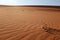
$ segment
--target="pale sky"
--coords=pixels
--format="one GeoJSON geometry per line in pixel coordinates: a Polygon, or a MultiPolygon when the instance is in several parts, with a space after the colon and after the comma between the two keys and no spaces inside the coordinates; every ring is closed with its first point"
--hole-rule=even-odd
{"type": "Polygon", "coordinates": [[[1,4],[6,5],[53,5],[60,6],[60,0],[0,0],[0,6],[1,4]]]}

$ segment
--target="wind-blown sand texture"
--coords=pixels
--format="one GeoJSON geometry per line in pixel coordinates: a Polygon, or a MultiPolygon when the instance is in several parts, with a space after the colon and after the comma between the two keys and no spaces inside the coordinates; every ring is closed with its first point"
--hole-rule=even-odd
{"type": "Polygon", "coordinates": [[[50,7],[52,8],[48,7],[0,7],[0,40],[60,40],[60,35],[57,35],[51,34],[45,31],[42,27],[44,27],[44,24],[47,24],[48,26],[49,27],[57,29],[60,29],[60,8],[54,8],[50,7]]]}

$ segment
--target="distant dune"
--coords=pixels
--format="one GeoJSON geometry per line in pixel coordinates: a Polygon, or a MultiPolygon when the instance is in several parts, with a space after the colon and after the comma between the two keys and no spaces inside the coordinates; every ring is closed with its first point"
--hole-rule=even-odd
{"type": "MultiPolygon", "coordinates": [[[[56,35],[49,33],[50,32],[48,29],[49,32],[46,32],[45,29],[41,28],[44,27],[46,27],[45,24],[47,24],[47,27],[50,27],[55,29],[59,29],[60,31],[60,8],[56,7],[25,7],[27,6],[23,7],[16,7],[18,6],[14,7],[4,7],[0,6],[0,40],[60,40],[60,35],[56,34],[56,35]]],[[[60,33],[59,31],[58,33],[60,33]]],[[[56,33],[56,32],[55,31],[55,33],[56,33]]],[[[46,28],[46,29],[47,29],[47,28],[46,28]]]]}

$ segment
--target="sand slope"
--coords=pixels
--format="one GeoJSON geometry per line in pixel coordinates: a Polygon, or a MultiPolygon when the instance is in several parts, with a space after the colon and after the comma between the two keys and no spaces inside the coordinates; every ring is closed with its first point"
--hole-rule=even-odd
{"type": "Polygon", "coordinates": [[[44,31],[42,28],[43,25],[46,24],[50,27],[58,29],[60,29],[60,9],[58,8],[59,9],[55,8],[51,8],[39,7],[40,8],[36,7],[0,7],[0,40],[60,40],[60,36],[55,36],[57,35],[50,34],[44,31]]]}

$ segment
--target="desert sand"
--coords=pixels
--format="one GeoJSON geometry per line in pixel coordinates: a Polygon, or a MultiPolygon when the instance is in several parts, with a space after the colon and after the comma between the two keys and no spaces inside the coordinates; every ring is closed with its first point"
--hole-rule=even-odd
{"type": "Polygon", "coordinates": [[[0,40],[60,40],[60,35],[56,34],[58,35],[51,34],[45,31],[44,31],[42,27],[45,25],[43,24],[47,24],[47,26],[52,28],[59,29],[60,29],[60,8],[54,8],[50,7],[52,8],[48,7],[0,7],[0,40]]]}

